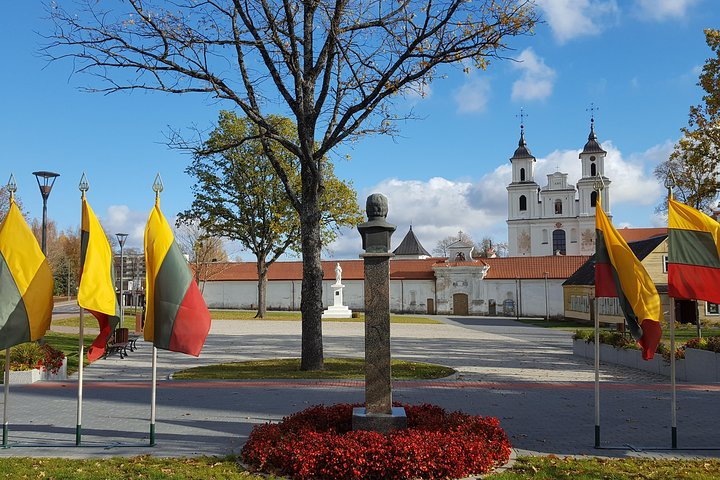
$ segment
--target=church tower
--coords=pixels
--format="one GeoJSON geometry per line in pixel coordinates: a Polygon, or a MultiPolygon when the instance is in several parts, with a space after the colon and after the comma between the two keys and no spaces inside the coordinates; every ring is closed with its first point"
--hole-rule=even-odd
{"type": "Polygon", "coordinates": [[[530,252],[530,231],[528,227],[528,221],[539,216],[540,205],[538,201],[539,186],[534,179],[534,166],[536,159],[529,150],[524,136],[524,126],[521,122],[520,137],[517,148],[510,160],[512,167],[512,182],[507,186],[508,196],[508,245],[511,257],[514,252],[530,252]]]}

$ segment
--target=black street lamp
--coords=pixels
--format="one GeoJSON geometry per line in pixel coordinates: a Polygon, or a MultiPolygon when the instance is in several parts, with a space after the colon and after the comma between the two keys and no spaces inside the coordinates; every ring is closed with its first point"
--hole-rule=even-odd
{"type": "Polygon", "coordinates": [[[47,201],[55,181],[59,174],[57,173],[46,171],[37,171],[32,173],[36,178],[43,200],[42,234],[41,247],[43,254],[47,255],[46,244],[47,222],[47,201]]]}

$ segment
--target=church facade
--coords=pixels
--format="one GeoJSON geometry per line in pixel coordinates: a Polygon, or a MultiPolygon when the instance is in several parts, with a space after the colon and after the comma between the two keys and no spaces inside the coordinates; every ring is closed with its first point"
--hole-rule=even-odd
{"type": "Polygon", "coordinates": [[[510,256],[589,255],[594,254],[595,222],[595,210],[597,199],[596,183],[602,182],[601,199],[604,210],[610,215],[610,180],[605,175],[605,158],[607,153],[599,144],[594,128],[594,120],[591,120],[590,135],[579,156],[582,174],[576,185],[569,184],[567,174],[557,171],[547,176],[546,186],[540,187],[534,176],[535,157],[531,153],[526,142],[522,125],[518,146],[510,160],[512,165],[512,179],[508,187],[508,248],[510,256]]]}

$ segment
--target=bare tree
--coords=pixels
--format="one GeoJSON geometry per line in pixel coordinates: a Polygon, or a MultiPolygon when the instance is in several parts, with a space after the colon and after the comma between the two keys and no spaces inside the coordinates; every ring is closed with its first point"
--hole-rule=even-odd
{"type": "Polygon", "coordinates": [[[537,20],[532,0],[395,0],[205,0],[175,0],[165,9],[150,1],[130,0],[110,8],[95,0],[84,0],[79,8],[69,11],[53,3],[49,12],[56,26],[44,51],[53,60],[68,58],[77,71],[94,75],[89,90],[104,93],[131,90],[146,90],[179,93],[200,92],[231,103],[258,126],[266,155],[281,178],[290,201],[300,216],[303,259],[301,368],[305,370],[323,368],[322,326],[321,208],[323,158],[339,144],[370,133],[394,134],[401,116],[393,114],[393,99],[412,90],[421,92],[444,65],[486,69],[490,60],[502,58],[509,38],[530,33],[537,20]],[[272,139],[299,159],[301,182],[298,189],[270,147],[272,139]],[[297,143],[280,134],[267,118],[278,110],[294,119],[297,129],[297,143]]]}
{"type": "Polygon", "coordinates": [[[222,238],[210,235],[196,223],[189,222],[177,223],[176,239],[182,252],[188,256],[189,261],[193,268],[194,278],[203,293],[205,283],[213,277],[219,274],[227,268],[228,256],[222,238]],[[221,262],[224,263],[224,268],[218,268],[217,264],[221,262]]]}

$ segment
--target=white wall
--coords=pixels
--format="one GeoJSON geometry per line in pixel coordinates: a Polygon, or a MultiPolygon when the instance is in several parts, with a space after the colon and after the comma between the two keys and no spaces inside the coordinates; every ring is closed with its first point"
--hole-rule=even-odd
{"type": "MultiPolygon", "coordinates": [[[[468,295],[469,310],[471,315],[489,315],[489,300],[496,301],[496,315],[503,315],[503,302],[509,298],[516,305],[516,280],[482,280],[475,269],[475,273],[448,277],[439,272],[437,295],[434,280],[391,280],[390,285],[390,310],[394,312],[427,314],[427,299],[432,299],[438,314],[452,314],[453,293],[464,293],[468,295]]],[[[204,284],[203,296],[209,308],[257,309],[257,283],[253,281],[231,281],[211,282],[204,284]]],[[[301,281],[268,281],[267,308],[271,310],[300,310],[301,281]]],[[[519,281],[520,314],[524,316],[545,316],[545,284],[543,279],[519,281]]],[[[344,304],[354,311],[364,311],[364,282],[360,280],[342,280],[345,287],[343,291],[344,304]]],[[[563,303],[562,280],[549,279],[548,286],[549,316],[563,315],[563,303]]],[[[330,286],[334,280],[323,281],[323,308],[333,304],[333,291],[330,286]]]]}

